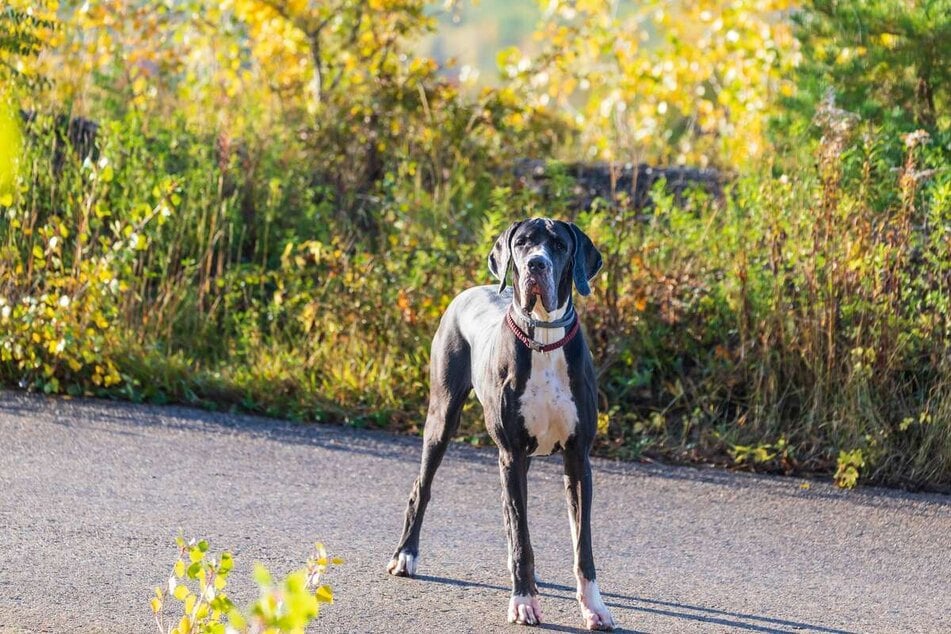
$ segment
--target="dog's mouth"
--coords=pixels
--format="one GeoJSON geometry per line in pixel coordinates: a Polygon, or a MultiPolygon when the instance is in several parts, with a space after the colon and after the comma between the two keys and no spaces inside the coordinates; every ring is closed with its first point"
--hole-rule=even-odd
{"type": "Polygon", "coordinates": [[[525,312],[529,313],[535,309],[536,303],[540,300],[545,312],[550,313],[557,308],[557,292],[551,275],[540,275],[528,274],[524,278],[521,284],[522,288],[522,307],[525,312]]]}

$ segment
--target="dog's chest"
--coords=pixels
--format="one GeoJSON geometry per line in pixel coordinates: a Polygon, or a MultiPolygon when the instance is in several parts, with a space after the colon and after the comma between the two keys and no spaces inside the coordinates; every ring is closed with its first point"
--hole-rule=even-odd
{"type": "Polygon", "coordinates": [[[532,352],[532,362],[531,371],[519,403],[526,430],[537,442],[537,447],[532,455],[542,456],[551,454],[557,445],[564,447],[565,443],[574,432],[578,421],[577,408],[571,391],[566,358],[563,350],[559,349],[548,353],[532,352]]]}

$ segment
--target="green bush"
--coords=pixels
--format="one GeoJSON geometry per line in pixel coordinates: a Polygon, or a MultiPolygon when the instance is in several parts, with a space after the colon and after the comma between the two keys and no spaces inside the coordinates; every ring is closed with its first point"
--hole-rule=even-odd
{"type": "MultiPolygon", "coordinates": [[[[591,299],[578,302],[601,380],[600,454],[629,458],[652,456],[779,472],[827,474],[847,486],[863,481],[905,486],[951,487],[951,305],[951,175],[948,170],[947,55],[923,29],[923,16],[940,14],[940,1],[890,10],[885,3],[863,2],[847,16],[841,3],[809,3],[795,13],[803,49],[822,52],[798,68],[796,100],[774,107],[737,84],[737,100],[751,99],[776,116],[775,155],[733,178],[721,200],[698,193],[676,202],[659,183],[651,208],[637,209],[623,195],[582,212],[571,207],[574,185],[554,163],[547,193],[531,192],[511,174],[516,157],[553,156],[576,146],[591,122],[540,105],[547,85],[535,82],[532,101],[515,90],[534,74],[470,95],[441,77],[434,64],[411,54],[405,44],[428,29],[420,3],[341,3],[341,21],[287,26],[273,10],[248,0],[252,18],[229,12],[221,38],[267,47],[272,29],[285,27],[318,43],[319,100],[297,93],[278,109],[255,91],[300,89],[303,71],[228,102],[227,124],[198,125],[193,107],[172,89],[191,85],[175,73],[125,82],[123,47],[106,41],[116,58],[88,85],[91,114],[100,124],[97,148],[87,157],[67,142],[55,116],[42,112],[25,130],[18,185],[0,200],[0,382],[44,391],[231,407],[300,419],[419,431],[425,412],[429,344],[442,310],[461,288],[490,281],[483,262],[496,235],[515,217],[544,214],[578,222],[606,256],[591,299]],[[855,16],[868,16],[868,33],[850,33],[855,16]],[[892,19],[902,33],[887,37],[892,19]]],[[[77,31],[73,22],[109,17],[95,1],[88,13],[63,14],[65,37],[139,37],[93,24],[77,31]]],[[[237,45],[225,48],[228,72],[275,70],[286,50],[264,62],[237,45]]],[[[715,13],[696,5],[703,33],[715,31],[729,56],[757,55],[717,30],[715,13]]],[[[488,442],[474,409],[469,407],[459,436],[473,443],[488,442]]],[[[160,16],[176,29],[187,27],[191,12],[175,10],[160,16]]],[[[608,45],[590,54],[614,60],[601,71],[627,69],[608,45]]],[[[33,90],[30,97],[50,111],[63,105],[33,90]]],[[[660,48],[645,58],[658,73],[665,67],[660,48]]],[[[163,61],[172,70],[191,62],[181,57],[163,61]]],[[[778,27],[770,57],[784,51],[778,27]]],[[[591,5],[592,23],[600,23],[602,7],[591,5]]],[[[695,113],[676,111],[677,122],[691,121],[695,113]]],[[[634,91],[631,77],[613,77],[634,91]]]]}
{"type": "Polygon", "coordinates": [[[857,113],[862,119],[898,132],[909,132],[922,127],[933,134],[940,130],[947,131],[951,121],[948,108],[951,103],[951,55],[946,44],[951,34],[951,3],[947,0],[923,0],[911,3],[893,2],[889,0],[807,0],[793,16],[803,59],[797,70],[799,91],[792,103],[807,120],[828,89],[834,89],[842,106],[857,113]]]}
{"type": "Polygon", "coordinates": [[[924,133],[897,139],[875,130],[828,104],[817,119],[828,129],[817,154],[818,169],[799,169],[773,181],[768,173],[741,176],[723,205],[676,208],[662,198],[645,225],[622,215],[591,214],[586,220],[596,241],[608,249],[596,306],[589,308],[589,323],[611,420],[608,449],[625,457],[647,452],[688,460],[705,459],[752,468],[790,472],[835,472],[841,450],[866,456],[853,466],[863,478],[910,486],[948,483],[951,443],[948,397],[951,386],[948,319],[951,291],[951,174],[941,167],[942,148],[931,148],[924,133]],[[890,158],[898,145],[905,156],[895,164],[890,158]]]}
{"type": "MultiPolygon", "coordinates": [[[[816,120],[827,129],[813,168],[794,167],[776,178],[779,163],[740,177],[722,201],[697,194],[680,206],[658,186],[650,211],[602,203],[584,214],[570,210],[568,182],[544,198],[500,177],[493,188],[472,191],[454,226],[440,220],[414,221],[413,196],[423,208],[434,204],[422,187],[400,185],[379,200],[382,232],[366,243],[330,230],[333,214],[310,191],[306,176],[263,148],[254,180],[268,185],[254,195],[254,217],[246,214],[240,166],[219,160],[212,142],[174,128],[146,142],[136,118],[105,125],[99,158],[53,165],[42,129],[30,144],[29,178],[5,213],[0,349],[0,371],[5,381],[48,391],[122,396],[152,402],[184,401],[292,417],[417,431],[426,409],[428,345],[442,309],[460,288],[489,281],[482,262],[495,236],[516,212],[572,218],[589,232],[605,254],[606,267],[581,310],[600,372],[605,432],[598,451],[609,455],[711,461],[759,470],[835,473],[840,452],[862,451],[861,479],[892,484],[945,486],[951,476],[948,361],[950,175],[942,167],[942,151],[921,134],[898,139],[827,103],[816,120]]],[[[473,411],[459,433],[474,443],[488,441],[473,411]]]]}

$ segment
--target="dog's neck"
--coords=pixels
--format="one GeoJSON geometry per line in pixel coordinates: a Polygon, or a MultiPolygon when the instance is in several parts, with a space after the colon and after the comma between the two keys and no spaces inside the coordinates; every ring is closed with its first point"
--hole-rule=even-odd
{"type": "MultiPolygon", "coordinates": [[[[540,299],[536,301],[532,311],[527,315],[532,319],[541,322],[557,322],[570,314],[573,309],[570,295],[561,305],[550,312],[545,309],[540,299]]],[[[525,330],[526,334],[530,332],[533,340],[544,345],[555,342],[563,338],[566,333],[566,327],[535,327],[530,330],[525,330]]]]}
{"type": "Polygon", "coordinates": [[[570,298],[560,306],[549,312],[544,308],[544,306],[540,300],[536,301],[534,306],[530,314],[531,317],[539,321],[556,321],[564,317],[570,304],[570,298]]]}

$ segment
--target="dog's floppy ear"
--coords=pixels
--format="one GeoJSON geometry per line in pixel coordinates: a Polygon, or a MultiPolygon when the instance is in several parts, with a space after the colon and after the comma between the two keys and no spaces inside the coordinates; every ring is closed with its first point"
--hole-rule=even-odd
{"type": "Polygon", "coordinates": [[[522,221],[518,221],[511,224],[498,238],[488,257],[488,266],[489,270],[500,282],[498,291],[501,293],[506,288],[506,279],[511,260],[511,239],[522,221]]]}
{"type": "Polygon", "coordinates": [[[586,234],[573,223],[567,223],[574,239],[573,270],[574,283],[579,293],[584,297],[591,293],[589,283],[602,267],[603,261],[600,253],[586,234]]]}

